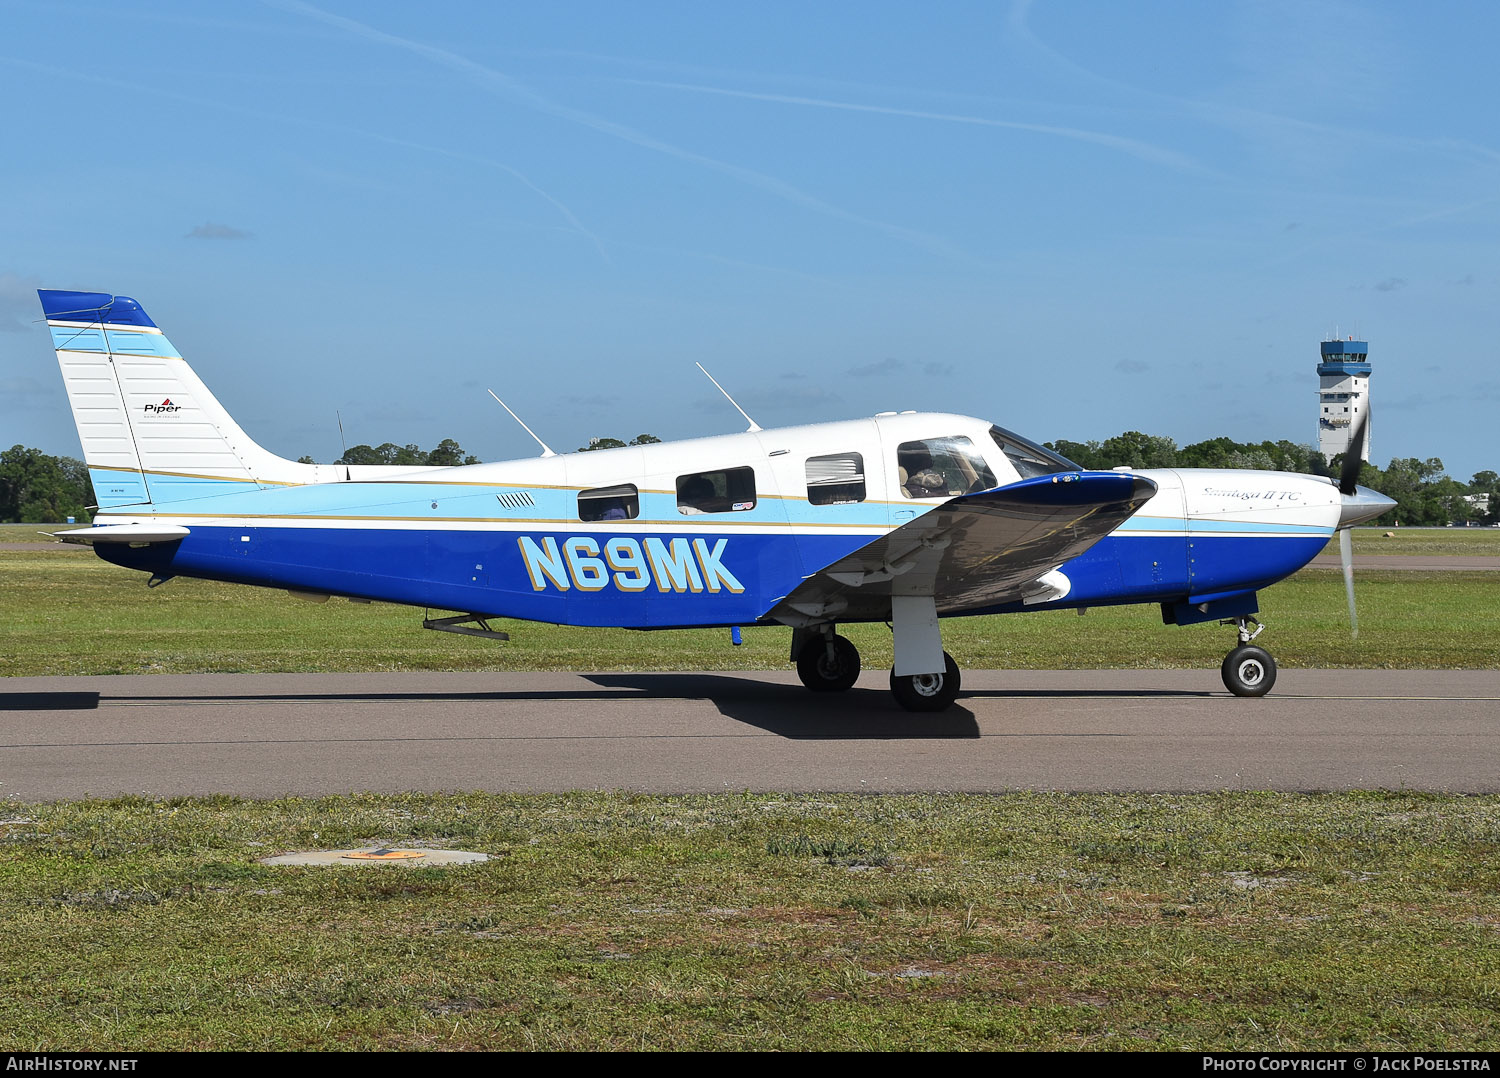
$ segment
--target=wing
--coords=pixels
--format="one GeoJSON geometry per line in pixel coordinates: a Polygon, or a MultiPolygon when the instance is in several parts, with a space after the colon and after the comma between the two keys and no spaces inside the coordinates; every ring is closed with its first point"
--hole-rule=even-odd
{"type": "Polygon", "coordinates": [[[769,611],[770,618],[794,625],[824,620],[882,620],[889,617],[891,594],[934,595],[939,614],[954,614],[1013,601],[1054,599],[1066,594],[1067,579],[1052,571],[1105,537],[1155,494],[1157,487],[1150,479],[1125,473],[1067,473],[1030,478],[992,491],[956,497],[815,573],[769,611]]]}

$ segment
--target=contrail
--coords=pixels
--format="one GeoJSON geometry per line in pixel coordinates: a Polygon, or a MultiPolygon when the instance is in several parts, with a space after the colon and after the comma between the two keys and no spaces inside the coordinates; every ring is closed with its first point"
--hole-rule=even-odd
{"type": "Polygon", "coordinates": [[[907,242],[949,255],[961,255],[947,240],[920,231],[864,217],[834,206],[773,176],[693,152],[593,114],[552,101],[500,71],[441,48],[388,33],[343,16],[333,14],[296,0],[263,0],[274,7],[331,25],[368,40],[409,51],[468,77],[487,90],[509,96],[541,112],[592,129],[611,137],[722,173],[792,203],[832,217],[879,230],[907,242]]]}
{"type": "Polygon", "coordinates": [[[778,103],[930,120],[1024,131],[1063,137],[1092,143],[1121,151],[1143,160],[1187,171],[1203,172],[1202,166],[1186,156],[1130,138],[1090,130],[966,115],[837,101],[817,98],[737,90],[696,84],[622,78],[614,81],[635,85],[778,103]]]}
{"type": "Polygon", "coordinates": [[[1483,145],[1460,139],[1412,137],[1358,129],[1338,127],[1247,107],[1195,99],[1148,89],[1103,75],[1070,59],[1040,39],[1029,27],[1028,16],[1033,0],[1015,0],[1007,18],[1007,24],[1016,37],[1076,79],[1089,81],[1114,94],[1124,93],[1162,103],[1192,114],[1218,126],[1242,132],[1248,125],[1279,128],[1305,135],[1343,138],[1410,152],[1425,153],[1435,150],[1461,157],[1480,157],[1490,162],[1500,161],[1500,152],[1483,145]]]}
{"type": "Polygon", "coordinates": [[[347,134],[395,146],[498,169],[508,174],[551,204],[566,218],[576,232],[592,242],[606,263],[611,261],[603,241],[583,224],[568,206],[542,188],[519,170],[505,163],[477,155],[424,144],[358,128],[299,116],[289,116],[160,89],[90,73],[55,67],[19,58],[0,56],[0,62],[63,77],[160,97],[200,107],[208,107],[261,120],[347,134]]]}

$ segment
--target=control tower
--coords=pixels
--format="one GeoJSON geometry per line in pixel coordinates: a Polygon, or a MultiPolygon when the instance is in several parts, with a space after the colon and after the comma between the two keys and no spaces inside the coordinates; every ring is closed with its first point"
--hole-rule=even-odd
{"type": "MultiPolygon", "coordinates": [[[[1325,341],[1320,344],[1320,362],[1317,369],[1320,381],[1319,402],[1319,433],[1318,448],[1330,461],[1337,455],[1347,453],[1352,432],[1369,410],[1369,381],[1371,373],[1367,342],[1350,339],[1325,341]]],[[[1367,423],[1363,447],[1356,448],[1363,459],[1369,459],[1370,433],[1367,423]]]]}

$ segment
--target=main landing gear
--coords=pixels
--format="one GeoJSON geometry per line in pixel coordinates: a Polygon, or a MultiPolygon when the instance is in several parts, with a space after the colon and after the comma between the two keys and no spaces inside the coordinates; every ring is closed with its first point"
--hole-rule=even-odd
{"type": "Polygon", "coordinates": [[[1260,697],[1268,693],[1275,683],[1277,668],[1275,661],[1268,651],[1250,643],[1265,628],[1253,617],[1247,615],[1225,620],[1221,624],[1237,626],[1239,644],[1228,653],[1221,667],[1222,680],[1229,692],[1242,697],[1260,697]]]}
{"type": "Polygon", "coordinates": [[[827,626],[826,631],[813,636],[803,644],[795,657],[799,676],[805,686],[815,692],[843,692],[853,686],[861,671],[861,662],[857,647],[846,638],[837,635],[831,626],[827,626]]]}
{"type": "MultiPolygon", "coordinates": [[[[793,645],[793,655],[801,681],[810,690],[816,692],[841,692],[853,687],[861,671],[861,661],[857,648],[847,638],[837,635],[833,626],[826,624],[815,628],[795,631],[793,645]]],[[[903,709],[914,712],[938,712],[947,709],[957,697],[961,684],[961,673],[954,659],[945,651],[941,652],[944,668],[943,672],[899,675],[892,669],[889,680],[892,695],[903,709]]]]}

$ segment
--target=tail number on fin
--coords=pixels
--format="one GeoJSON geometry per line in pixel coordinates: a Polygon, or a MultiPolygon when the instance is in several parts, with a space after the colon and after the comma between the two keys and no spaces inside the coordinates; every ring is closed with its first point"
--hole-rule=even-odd
{"type": "Polygon", "coordinates": [[[611,537],[601,542],[589,536],[573,536],[560,541],[550,535],[539,538],[520,536],[517,544],[533,590],[541,591],[549,589],[594,592],[610,587],[626,593],[640,593],[653,583],[659,592],[717,593],[722,590],[737,594],[744,592],[744,586],[723,562],[727,539],[721,538],[711,545],[704,539],[646,537],[642,542],[630,537],[611,537]]]}

